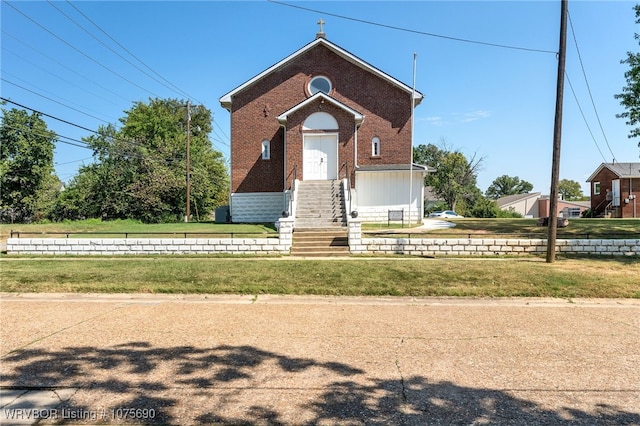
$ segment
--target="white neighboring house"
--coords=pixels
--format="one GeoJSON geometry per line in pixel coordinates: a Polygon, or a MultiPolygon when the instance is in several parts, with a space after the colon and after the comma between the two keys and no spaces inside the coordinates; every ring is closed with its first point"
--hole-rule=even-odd
{"type": "MultiPolygon", "coordinates": [[[[534,193],[518,194],[500,198],[496,200],[500,209],[506,211],[513,211],[522,215],[526,218],[531,218],[548,217],[550,209],[550,201],[548,195],[543,195],[539,192],[534,193]]],[[[589,201],[568,201],[560,199],[558,202],[558,217],[569,218],[576,218],[581,217],[582,211],[589,209],[589,201]]]]}
{"type": "Polygon", "coordinates": [[[496,202],[497,202],[499,208],[504,211],[513,211],[520,214],[524,217],[528,217],[535,218],[539,217],[539,201],[541,197],[540,191],[535,193],[530,193],[511,195],[499,198],[496,202]]]}

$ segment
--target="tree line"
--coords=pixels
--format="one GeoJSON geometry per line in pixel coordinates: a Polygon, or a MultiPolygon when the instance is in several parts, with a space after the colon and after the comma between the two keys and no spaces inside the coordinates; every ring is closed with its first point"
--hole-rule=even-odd
{"type": "Polygon", "coordinates": [[[76,176],[67,184],[63,184],[54,173],[53,155],[57,135],[48,129],[40,114],[17,109],[2,109],[3,115],[0,130],[0,218],[3,222],[58,221],[90,218],[139,220],[148,223],[181,221],[186,211],[186,156],[187,128],[189,127],[191,185],[190,208],[193,217],[201,219],[208,219],[215,208],[228,203],[229,180],[227,166],[222,154],[213,148],[208,135],[212,129],[212,113],[203,106],[192,106],[188,127],[186,101],[156,98],[145,102],[135,102],[120,120],[119,129],[113,124],[100,127],[95,134],[82,138],[83,142],[93,151],[93,163],[80,167],[76,176]]]}
{"type": "MultiPolygon", "coordinates": [[[[468,159],[462,152],[448,147],[444,142],[439,147],[433,144],[414,146],[413,156],[414,162],[431,166],[436,170],[425,177],[425,184],[440,201],[429,207],[425,213],[436,210],[453,210],[465,216],[484,218],[507,217],[520,217],[516,212],[502,211],[495,200],[505,196],[529,193],[533,188],[532,184],[517,177],[505,175],[496,178],[484,193],[477,186],[477,174],[484,160],[474,155],[468,159]]],[[[565,200],[585,200],[580,184],[574,180],[562,179],[559,184],[559,191],[565,200]]]]}

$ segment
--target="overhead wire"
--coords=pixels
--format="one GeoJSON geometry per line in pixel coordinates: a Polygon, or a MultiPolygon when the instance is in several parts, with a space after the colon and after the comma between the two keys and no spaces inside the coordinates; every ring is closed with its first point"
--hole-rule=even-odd
{"type": "MultiPolygon", "coordinates": [[[[146,72],[121,55],[92,34],[84,27],[50,1],[48,1],[50,5],[72,22],[119,57],[148,77],[161,84],[165,87],[173,90],[182,95],[194,100],[201,104],[205,103],[190,95],[165,78],[120,43],[78,8],[69,1],[66,2],[111,40],[140,63],[164,81],[166,85],[146,72]]],[[[146,91],[156,97],[160,96],[148,90],[94,59],[89,55],[74,46],[55,33],[36,21],[25,13],[10,3],[5,1],[6,4],[42,29],[68,46],[102,67],[119,77],[141,89],[146,91]]],[[[96,117],[46,97],[38,93],[31,91],[31,92],[79,112],[97,119],[96,117]]],[[[217,132],[213,129],[214,134],[218,135],[219,141],[224,145],[229,146],[217,132]]],[[[9,83],[28,91],[30,90],[13,82],[7,81],[9,83]]],[[[218,125],[222,133],[227,140],[231,140],[230,139],[218,125]]],[[[36,51],[38,50],[26,45],[36,51]]],[[[17,40],[25,44],[22,40],[17,40]]],[[[217,121],[213,123],[217,126],[217,121]]]]}
{"type": "Polygon", "coordinates": [[[39,27],[66,45],[102,68],[113,74],[132,85],[152,95],[157,98],[160,96],[150,90],[145,88],[110,68],[75,46],[44,26],[16,7],[6,0],[2,2],[7,5],[39,27]]]}
{"type": "Polygon", "coordinates": [[[71,1],[67,0],[67,3],[112,41],[137,61],[157,76],[162,80],[175,89],[176,91],[189,99],[194,99],[197,103],[203,104],[205,103],[194,97],[190,95],[168,80],[144,62],[137,56],[129,50],[119,42],[106,31],[85,14],[75,5],[71,1]]]}
{"type": "Polygon", "coordinates": [[[568,75],[565,70],[565,78],[566,78],[577,105],[584,121],[587,128],[596,147],[602,158],[605,163],[607,162],[606,158],[602,152],[590,127],[587,120],[574,89],[574,88],[568,75]]]}
{"type": "MultiPolygon", "coordinates": [[[[106,102],[112,103],[112,104],[117,106],[117,104],[102,96],[85,88],[80,86],[73,82],[68,80],[37,64],[36,64],[10,49],[3,45],[3,51],[11,54],[33,67],[38,69],[72,86],[106,102]]],[[[8,73],[5,71],[6,75],[8,73]]]]}
{"type": "Polygon", "coordinates": [[[0,77],[0,81],[1,80],[12,85],[29,92],[35,95],[43,98],[77,112],[102,122],[109,124],[110,122],[102,119],[86,112],[65,104],[61,102],[30,89],[16,83],[12,81],[8,80],[3,77],[0,77]]]}
{"type": "MultiPolygon", "coordinates": [[[[92,149],[90,146],[86,145],[86,142],[76,139],[65,136],[61,136],[54,132],[55,137],[57,142],[74,146],[87,149],[92,149]],[[65,138],[65,139],[82,143],[85,145],[81,145],[71,142],[59,140],[56,138],[65,138]]],[[[21,127],[14,126],[9,124],[5,124],[6,127],[19,131],[23,132],[27,131],[34,134],[38,136],[48,137],[49,136],[41,132],[38,132],[34,129],[29,128],[25,128],[25,126],[21,127]]]]}
{"type": "MultiPolygon", "coordinates": [[[[27,106],[0,96],[0,100],[14,105],[52,119],[81,129],[100,136],[104,135],[97,131],[75,123],[69,121],[27,106]]],[[[166,158],[161,161],[159,159],[147,157],[137,153],[131,153],[128,155],[132,158],[136,158],[140,160],[145,160],[161,164],[168,164],[182,159],[182,155],[178,155],[166,158]]],[[[110,138],[111,140],[127,144],[133,148],[137,147],[140,148],[145,147],[136,142],[117,138],[110,138]]],[[[85,148],[94,149],[88,146],[79,146],[85,148]]],[[[87,142],[75,140],[86,144],[87,142]]],[[[67,144],[74,145],[71,142],[67,144]]],[[[72,140],[71,138],[66,138],[72,140]]]]}
{"type": "MultiPolygon", "coordinates": [[[[108,122],[92,115],[85,112],[77,109],[48,97],[29,89],[14,82],[9,81],[5,79],[6,82],[22,89],[30,92],[38,96],[40,96],[53,102],[55,102],[59,104],[75,111],[91,117],[92,118],[99,120],[103,122],[108,123],[108,122]]],[[[55,60],[55,59],[49,57],[45,54],[32,47],[20,40],[10,34],[6,34],[13,38],[14,38],[28,47],[43,55],[49,59],[56,61],[55,60]]],[[[159,74],[149,67],[136,57],[123,46],[110,36],[109,37],[126,51],[134,57],[148,68],[149,68],[155,73],[159,76],[159,74]]],[[[220,139],[216,139],[222,144],[228,147],[231,146],[223,140],[222,136],[220,136],[213,128],[213,133],[220,139]]],[[[162,78],[174,87],[180,92],[177,93],[180,93],[189,97],[190,98],[194,98],[190,96],[185,92],[181,90],[167,80],[160,76],[162,78]]],[[[220,127],[214,119],[214,124],[218,126],[227,140],[231,140],[229,138],[220,127]]],[[[80,13],[88,19],[102,31],[105,32],[100,27],[83,14],[79,11],[80,13]]],[[[126,58],[122,58],[122,56],[118,55],[119,56],[124,60],[126,60],[126,58]]],[[[130,62],[130,61],[126,61],[131,64],[132,66],[136,66],[132,64],[130,62]]],[[[140,67],[136,67],[139,71],[144,72],[138,68],[140,67]]],[[[147,74],[149,73],[145,73],[148,77],[153,78],[147,74]]],[[[65,68],[70,69],[72,72],[73,70],[67,67],[65,68]]],[[[101,86],[103,88],[107,90],[109,90],[108,89],[101,86]]],[[[199,102],[195,97],[194,99],[199,102]]],[[[7,33],[4,31],[3,29],[3,33],[7,33]]],[[[114,92],[113,92],[111,93],[118,94],[114,92]]],[[[72,22],[74,22],[75,23],[76,22],[72,20],[72,22]]],[[[32,19],[28,17],[27,15],[27,18],[32,19]]],[[[21,13],[19,10],[17,11],[21,13]]],[[[51,33],[51,32],[47,30],[47,31],[51,33]]],[[[113,52],[115,53],[117,54],[117,52],[113,52]]],[[[98,83],[92,82],[96,84],[98,83]]],[[[46,28],[42,28],[45,29],[46,31],[46,28]]],[[[51,34],[54,35],[55,37],[55,34],[51,34]]],[[[156,80],[157,82],[157,79],[153,79],[156,80]]],[[[76,74],[78,74],[77,71],[76,74]]],[[[167,87],[166,84],[165,87],[167,87]]],[[[125,99],[127,98],[122,98],[125,99]]]]}
{"type": "MultiPolygon", "coordinates": [[[[78,76],[102,89],[116,96],[125,101],[129,102],[131,100],[126,98],[120,94],[106,87],[95,81],[88,78],[84,75],[63,63],[32,46],[22,40],[19,39],[13,35],[2,29],[2,34],[16,40],[20,43],[38,53],[53,62],[69,71],[78,76]]],[[[5,48],[3,45],[3,49],[5,48]]]]}
{"type": "Polygon", "coordinates": [[[389,29],[449,40],[460,42],[482,45],[499,48],[525,51],[550,54],[557,54],[557,51],[548,50],[494,43],[456,37],[416,30],[365,20],[337,14],[283,2],[275,0],[267,0],[268,2],[280,5],[325,15],[370,25],[377,26],[389,29]]]}
{"type": "Polygon", "coordinates": [[[567,12],[569,22],[577,53],[581,69],[583,74],[587,89],[596,118],[605,141],[608,148],[613,158],[613,162],[616,163],[615,156],[612,150],[601,122],[590,87],[581,55],[570,14],[571,13],[567,12]]]}
{"type": "MultiPolygon", "coordinates": [[[[111,47],[98,38],[79,23],[66,13],[55,5],[51,0],[46,1],[61,14],[77,26],[83,31],[114,54],[143,74],[156,82],[169,89],[176,92],[176,88],[170,86],[147,72],[126,58],[116,51],[111,47]]],[[[182,97],[186,94],[178,89],[178,93],[180,93],[182,97]]]]}

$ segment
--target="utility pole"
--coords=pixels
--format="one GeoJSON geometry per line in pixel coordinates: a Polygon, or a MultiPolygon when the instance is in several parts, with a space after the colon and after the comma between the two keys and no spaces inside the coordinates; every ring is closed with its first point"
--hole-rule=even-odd
{"type": "Polygon", "coordinates": [[[553,148],[552,168],[550,198],[549,212],[546,263],[553,263],[555,259],[556,239],[557,234],[558,212],[559,178],[561,146],[563,95],[565,73],[567,20],[568,0],[561,0],[560,40],[559,41],[557,85],[553,148]]]}
{"type": "Polygon", "coordinates": [[[191,120],[190,105],[190,101],[187,101],[187,123],[186,146],[186,209],[185,222],[189,222],[190,214],[190,191],[191,187],[190,172],[190,124],[191,120]]]}

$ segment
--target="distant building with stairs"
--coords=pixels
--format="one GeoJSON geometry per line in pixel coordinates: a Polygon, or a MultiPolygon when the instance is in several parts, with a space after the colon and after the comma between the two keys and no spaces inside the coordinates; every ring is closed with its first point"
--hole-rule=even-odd
{"type": "Polygon", "coordinates": [[[640,162],[627,162],[623,163],[615,162],[613,163],[602,163],[587,180],[591,185],[591,211],[594,217],[631,218],[640,218],[640,212],[637,198],[640,194],[640,162]]]}
{"type": "Polygon", "coordinates": [[[335,248],[346,245],[346,227],[348,219],[356,216],[363,221],[387,222],[390,211],[402,214],[405,223],[421,221],[423,216],[424,175],[430,170],[424,165],[411,164],[413,109],[424,99],[422,94],[326,39],[322,30],[314,40],[219,98],[220,104],[231,113],[231,179],[230,218],[232,222],[274,222],[283,217],[295,217],[293,254],[302,248],[322,251],[322,246],[335,248]]]}

